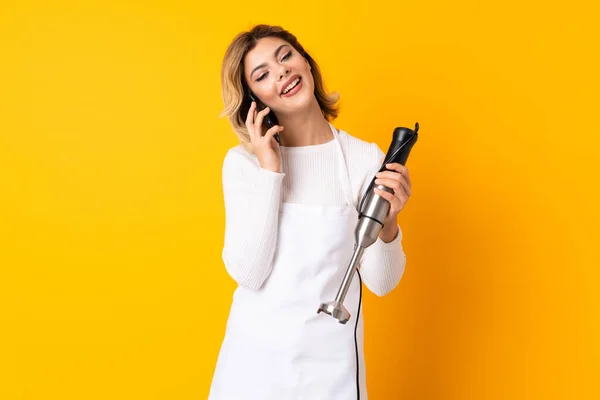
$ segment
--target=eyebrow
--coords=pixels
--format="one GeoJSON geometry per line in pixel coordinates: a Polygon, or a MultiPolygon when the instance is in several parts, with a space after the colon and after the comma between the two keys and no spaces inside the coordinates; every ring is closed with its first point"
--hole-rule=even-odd
{"type": "MultiPolygon", "coordinates": [[[[274,54],[275,58],[277,58],[279,54],[284,47],[289,46],[286,44],[282,44],[275,50],[274,54]]],[[[252,79],[253,74],[258,70],[261,68],[266,67],[266,63],[263,63],[259,65],[252,70],[250,76],[252,79]]]]}

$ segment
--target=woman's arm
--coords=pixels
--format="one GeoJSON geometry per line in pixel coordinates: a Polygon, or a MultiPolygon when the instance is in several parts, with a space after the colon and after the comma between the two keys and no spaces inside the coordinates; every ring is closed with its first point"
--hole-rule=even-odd
{"type": "MultiPolygon", "coordinates": [[[[360,271],[361,277],[368,289],[378,296],[382,296],[393,290],[399,282],[404,272],[406,261],[406,256],[402,247],[402,231],[398,224],[397,229],[397,235],[388,242],[384,242],[380,236],[373,244],[364,251],[360,266],[360,271]]],[[[361,199],[374,176],[380,168],[385,155],[378,146],[374,145],[376,149],[373,156],[373,166],[366,176],[361,189],[361,199]]]]}
{"type": "Polygon", "coordinates": [[[224,245],[222,256],[226,269],[232,278],[241,286],[256,290],[260,288],[272,270],[272,263],[276,245],[279,210],[281,199],[281,190],[284,174],[275,172],[261,168],[248,153],[231,149],[224,158],[222,177],[226,218],[224,245]]]}

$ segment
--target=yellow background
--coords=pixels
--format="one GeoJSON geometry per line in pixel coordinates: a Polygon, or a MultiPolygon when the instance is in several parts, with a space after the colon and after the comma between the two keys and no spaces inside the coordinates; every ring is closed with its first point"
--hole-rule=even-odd
{"type": "Polygon", "coordinates": [[[561,3],[512,1],[493,2],[465,1],[199,2],[195,1],[1,2],[0,16],[0,399],[29,399],[206,399],[234,287],[220,260],[224,229],[220,170],[225,152],[238,141],[220,114],[220,62],[232,36],[256,23],[280,24],[295,34],[321,65],[329,89],[341,92],[341,115],[335,125],[386,150],[394,127],[421,125],[420,138],[409,159],[414,195],[399,216],[408,260],[403,280],[393,293],[385,297],[365,296],[368,383],[371,399],[597,399],[600,350],[598,146],[598,8],[579,0],[561,3]]]}

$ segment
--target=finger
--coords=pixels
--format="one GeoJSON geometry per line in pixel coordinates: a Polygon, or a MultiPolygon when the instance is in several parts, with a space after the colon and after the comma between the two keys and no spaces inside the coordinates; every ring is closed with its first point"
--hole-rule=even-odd
{"type": "Polygon", "coordinates": [[[398,163],[389,163],[391,164],[386,164],[386,168],[389,170],[395,171],[402,174],[406,171],[406,167],[398,163]]]}
{"type": "Polygon", "coordinates": [[[280,149],[279,144],[275,138],[273,137],[269,140],[271,140],[271,143],[270,143],[276,154],[279,156],[280,152],[280,149]]]}
{"type": "Polygon", "coordinates": [[[408,181],[406,176],[402,176],[400,180],[399,181],[404,192],[407,196],[410,196],[412,193],[411,186],[409,182],[408,181]]]}
{"type": "Polygon", "coordinates": [[[401,189],[401,184],[398,180],[377,178],[375,181],[375,184],[380,184],[392,189],[397,190],[401,189]]]}
{"type": "Polygon", "coordinates": [[[406,168],[405,173],[403,175],[405,178],[408,184],[409,188],[412,186],[410,177],[409,173],[408,168],[406,168]]]}
{"type": "Polygon", "coordinates": [[[384,178],[396,180],[399,180],[402,176],[400,173],[392,171],[381,171],[383,172],[379,172],[374,176],[377,178],[384,178]]]}
{"type": "MultiPolygon", "coordinates": [[[[393,180],[398,183],[398,187],[391,187],[396,191],[403,191],[409,197],[412,193],[411,188],[406,179],[403,175],[398,175],[398,178],[393,180]]],[[[383,183],[387,186],[390,187],[387,184],[383,183]]],[[[377,178],[376,181],[377,183],[377,178]]]]}
{"type": "Polygon", "coordinates": [[[398,200],[393,193],[390,193],[384,190],[378,188],[374,188],[374,192],[385,199],[386,200],[390,203],[390,209],[397,204],[398,200]]]}
{"type": "Polygon", "coordinates": [[[268,114],[270,110],[269,106],[264,108],[264,109],[257,113],[254,123],[256,128],[255,130],[261,135],[262,135],[262,130],[264,116],[268,114]]]}
{"type": "Polygon", "coordinates": [[[251,139],[252,141],[254,134],[253,123],[256,105],[256,103],[252,102],[249,109],[246,119],[245,124],[251,139]]]}
{"type": "Polygon", "coordinates": [[[411,183],[408,168],[398,163],[392,163],[390,164],[386,164],[386,167],[391,170],[396,171],[402,175],[405,178],[408,185],[408,188],[411,188],[411,183]]]}
{"type": "Polygon", "coordinates": [[[269,129],[268,129],[264,136],[264,140],[269,141],[272,139],[275,140],[276,145],[277,143],[274,137],[275,134],[280,132],[282,131],[284,127],[279,125],[276,125],[269,129]]]}
{"type": "Polygon", "coordinates": [[[412,190],[402,175],[398,175],[401,177],[397,179],[375,179],[375,183],[389,187],[391,189],[393,189],[396,194],[402,193],[409,197],[412,193],[412,190]]]}
{"type": "Polygon", "coordinates": [[[394,194],[389,192],[385,190],[380,189],[376,187],[374,188],[374,192],[382,197],[388,201],[391,202],[393,201],[395,197],[394,194]]]}
{"type": "Polygon", "coordinates": [[[406,197],[399,198],[392,194],[384,190],[379,189],[375,187],[374,192],[382,197],[387,200],[390,204],[390,210],[389,215],[397,214],[401,210],[406,202],[406,197]]]}
{"type": "Polygon", "coordinates": [[[256,109],[256,102],[252,101],[249,107],[246,118],[246,124],[252,123],[253,120],[254,112],[256,109]]]}

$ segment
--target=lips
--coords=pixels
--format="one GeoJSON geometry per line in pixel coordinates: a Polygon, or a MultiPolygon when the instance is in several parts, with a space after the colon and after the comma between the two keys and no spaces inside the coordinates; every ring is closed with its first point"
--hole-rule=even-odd
{"type": "Polygon", "coordinates": [[[296,75],[298,74],[294,75],[287,81],[282,85],[282,88],[280,92],[280,95],[283,95],[286,88],[293,82],[297,79],[298,79],[299,77],[301,82],[301,78],[300,75],[296,75]]]}

